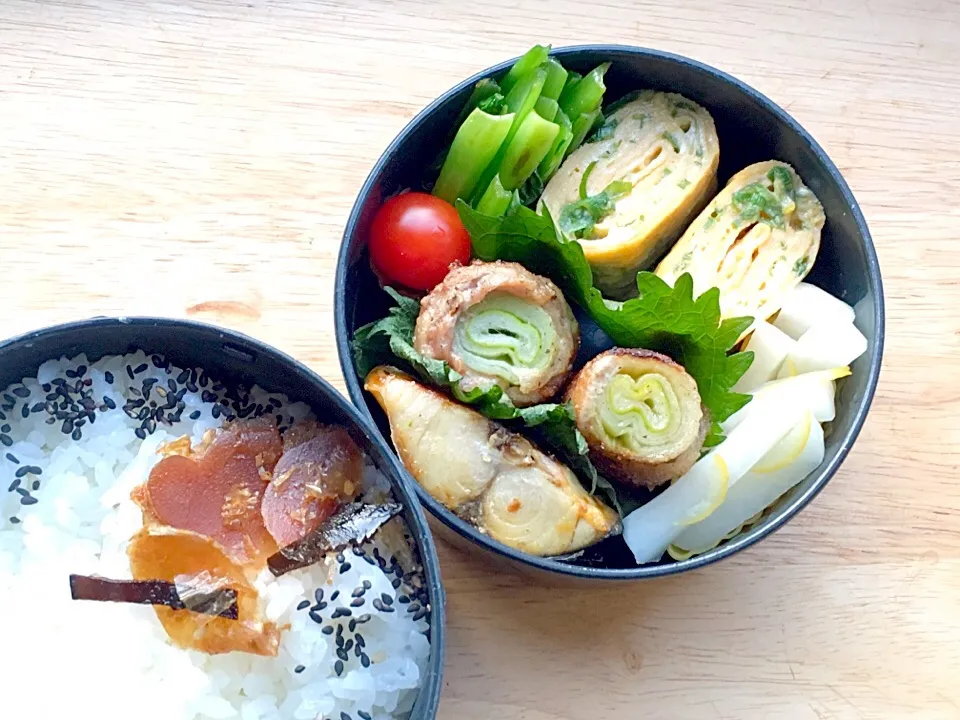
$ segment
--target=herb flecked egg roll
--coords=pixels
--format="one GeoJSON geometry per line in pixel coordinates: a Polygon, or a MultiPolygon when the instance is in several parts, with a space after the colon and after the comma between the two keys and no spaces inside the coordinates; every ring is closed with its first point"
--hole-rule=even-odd
{"type": "Polygon", "coordinates": [[[709,426],[694,379],[678,364],[666,356],[648,350],[616,348],[599,355],[585,365],[571,383],[566,395],[573,405],[578,427],[590,446],[592,460],[600,471],[627,484],[652,488],[683,475],[697,460],[709,426]]]}
{"type": "Polygon", "coordinates": [[[636,272],[650,267],[683,232],[690,220],[699,212],[716,189],[716,174],[719,161],[719,143],[713,119],[705,109],[678,94],[644,91],[611,114],[592,141],[571,154],[545,188],[542,199],[564,236],[578,240],[593,270],[595,284],[607,296],[617,299],[636,295],[636,272]]]}
{"type": "Polygon", "coordinates": [[[749,166],[733,176],[725,187],[703,211],[656,269],[656,274],[672,285],[682,273],[691,273],[694,284],[694,294],[698,295],[713,287],[719,287],[722,317],[750,316],[764,321],[779,310],[785,298],[805,277],[813,265],[819,248],[821,231],[825,222],[824,211],[819,201],[790,166],[780,161],[766,161],[749,166]]]}
{"type": "Polygon", "coordinates": [[[414,346],[419,353],[446,362],[462,376],[461,389],[468,390],[475,387],[488,388],[498,384],[516,405],[525,406],[539,403],[555,395],[566,380],[579,344],[579,328],[569,306],[558,288],[550,280],[532,273],[519,264],[501,261],[490,263],[478,262],[455,268],[422,301],[414,336],[414,346]]]}
{"type": "Polygon", "coordinates": [[[376,398],[389,419],[393,443],[404,466],[432,497],[499,542],[533,555],[548,556],[571,553],[595,543],[619,529],[618,514],[585,491],[570,469],[539,450],[529,440],[428,388],[395,369],[381,366],[371,371],[363,386],[376,398]]]}

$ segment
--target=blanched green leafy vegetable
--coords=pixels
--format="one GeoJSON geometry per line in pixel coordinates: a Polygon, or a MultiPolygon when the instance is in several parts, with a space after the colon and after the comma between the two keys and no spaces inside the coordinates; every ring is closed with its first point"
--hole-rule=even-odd
{"type": "Polygon", "coordinates": [[[608,184],[604,190],[592,196],[584,196],[587,179],[591,165],[584,174],[584,179],[581,183],[581,200],[565,205],[562,210],[558,222],[559,228],[567,237],[580,238],[587,237],[596,223],[604,219],[615,207],[615,201],[629,193],[633,187],[627,181],[614,181],[608,184]]]}
{"type": "Polygon", "coordinates": [[[461,376],[444,362],[421,355],[413,346],[413,336],[420,305],[417,301],[403,296],[388,286],[385,291],[397,302],[387,317],[358,329],[354,334],[352,349],[358,373],[363,378],[378,364],[394,362],[398,359],[428,385],[450,391],[457,400],[471,406],[488,418],[500,421],[515,421],[531,429],[533,435],[551,449],[583,479],[587,490],[592,493],[602,490],[614,506],[618,505],[611,486],[598,475],[588,456],[588,444],[576,427],[572,409],[568,404],[547,403],[518,409],[497,385],[486,390],[476,387],[466,391],[460,387],[461,376]]]}
{"type": "Polygon", "coordinates": [[[665,353],[679,362],[696,381],[701,398],[714,424],[706,444],[715,444],[722,439],[718,424],[749,402],[749,396],[733,392],[731,388],[747,369],[752,361],[752,352],[726,355],[751,322],[751,318],[733,318],[720,321],[719,290],[714,288],[694,299],[692,277],[683,274],[672,288],[653,273],[642,272],[637,275],[638,297],[622,303],[607,301],[594,286],[592,274],[579,243],[560,238],[550,217],[522,207],[504,218],[485,216],[458,202],[458,212],[471,237],[475,255],[485,261],[502,260],[519,262],[533,272],[547,276],[559,286],[567,298],[584,308],[618,346],[650,349],[665,353]]]}
{"type": "Polygon", "coordinates": [[[784,228],[785,214],[792,212],[795,207],[795,196],[792,178],[784,167],[778,166],[771,169],[766,175],[774,187],[773,192],[761,182],[752,183],[733,193],[732,204],[738,214],[736,224],[740,225],[756,222],[765,222],[777,228],[784,228]]]}

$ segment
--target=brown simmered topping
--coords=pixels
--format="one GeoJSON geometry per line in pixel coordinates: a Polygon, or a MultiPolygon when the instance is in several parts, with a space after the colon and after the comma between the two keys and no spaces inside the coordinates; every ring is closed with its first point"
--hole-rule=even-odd
{"type": "Polygon", "coordinates": [[[340,504],[354,499],[359,491],[363,462],[361,452],[344,428],[304,423],[304,428],[300,431],[296,425],[286,434],[299,433],[294,439],[284,438],[287,449],[275,466],[272,478],[262,497],[262,515],[265,526],[277,544],[283,546],[297,541],[309,534],[336,511],[340,504]]]}
{"type": "Polygon", "coordinates": [[[174,585],[183,603],[192,609],[200,598],[227,585],[236,594],[235,605],[237,616],[235,620],[184,609],[176,609],[163,605],[154,605],[154,610],[171,640],[178,646],[212,654],[240,651],[276,657],[281,632],[274,623],[266,622],[260,613],[257,592],[246,578],[243,567],[232,559],[214,540],[198,533],[169,527],[147,526],[132,538],[128,551],[133,577],[137,580],[161,580],[174,585]]]}
{"type": "Polygon", "coordinates": [[[166,456],[153,469],[146,483],[134,491],[133,498],[143,509],[145,522],[165,525],[202,534],[215,540],[240,562],[260,566],[278,547],[264,525],[260,507],[264,491],[282,452],[281,437],[272,422],[258,419],[241,421],[231,424],[206,441],[207,447],[198,451],[179,441],[165,445],[166,456]]]}

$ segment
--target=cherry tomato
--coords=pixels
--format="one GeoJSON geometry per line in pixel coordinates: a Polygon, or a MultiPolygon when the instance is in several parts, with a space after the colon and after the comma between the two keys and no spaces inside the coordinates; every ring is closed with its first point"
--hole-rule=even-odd
{"type": "Polygon", "coordinates": [[[471,240],[454,207],[442,199],[421,192],[408,192],[389,199],[378,211],[372,224],[369,246],[372,264],[386,282],[394,282],[414,290],[430,290],[444,278],[453,262],[468,263],[471,253],[471,240]]]}

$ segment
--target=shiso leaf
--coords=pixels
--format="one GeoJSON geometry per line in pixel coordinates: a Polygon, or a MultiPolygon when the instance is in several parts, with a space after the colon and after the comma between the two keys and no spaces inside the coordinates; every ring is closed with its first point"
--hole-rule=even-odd
{"type": "Polygon", "coordinates": [[[713,425],[706,442],[708,446],[717,444],[724,438],[718,424],[748,403],[751,397],[730,390],[752,363],[752,352],[728,353],[753,320],[747,317],[720,319],[719,289],[714,288],[694,298],[692,277],[688,274],[681,275],[673,287],[651,272],[640,272],[637,277],[638,297],[622,302],[607,301],[594,286],[591,269],[578,242],[563,239],[545,208],[540,214],[522,206],[506,217],[485,216],[458,201],[458,212],[471,237],[475,256],[486,261],[502,260],[518,262],[533,272],[547,276],[559,286],[567,298],[584,308],[617,346],[651,349],[667,354],[681,364],[696,381],[701,398],[711,417],[713,425]]]}

